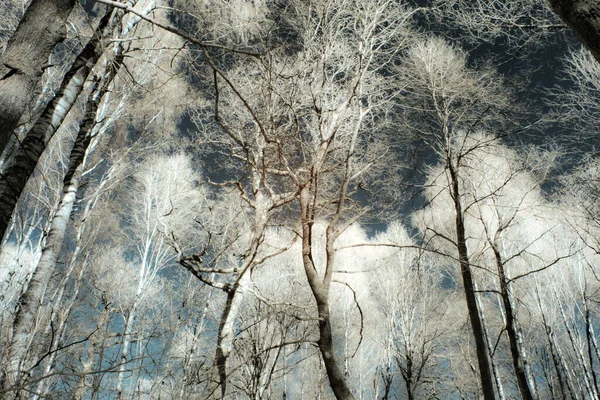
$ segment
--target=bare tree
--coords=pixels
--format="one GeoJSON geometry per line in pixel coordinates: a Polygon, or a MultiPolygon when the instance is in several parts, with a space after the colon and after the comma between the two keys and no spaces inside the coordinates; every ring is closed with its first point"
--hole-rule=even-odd
{"type": "MultiPolygon", "coordinates": [[[[247,59],[243,65],[235,66],[220,63],[205,52],[214,76],[216,123],[226,136],[209,133],[208,140],[227,149],[233,157],[230,169],[244,178],[225,183],[237,187],[241,196],[251,207],[257,219],[253,228],[252,243],[261,237],[265,224],[289,202],[298,200],[295,219],[279,217],[288,224],[296,224],[303,244],[303,266],[316,302],[320,320],[320,338],[318,342],[333,391],[338,398],[352,398],[336,357],[331,327],[329,293],[335,262],[335,244],[340,235],[368,210],[357,206],[354,200],[360,180],[367,180],[386,155],[379,126],[391,104],[389,100],[394,93],[393,88],[383,86],[383,74],[390,65],[406,37],[407,25],[412,13],[388,1],[364,1],[358,11],[352,4],[344,2],[333,5],[323,3],[290,5],[282,16],[293,29],[298,40],[264,56],[247,59]],[[318,220],[327,221],[326,258],[323,265],[315,264],[313,225],[318,220]]],[[[241,276],[256,266],[240,267],[241,276]]],[[[211,128],[204,121],[200,121],[206,131],[211,128]]]]}
{"type": "MultiPolygon", "coordinates": [[[[0,236],[4,237],[16,204],[42,153],[73,107],[81,92],[91,70],[103,53],[99,47],[104,33],[103,31],[111,20],[113,27],[118,18],[111,19],[111,14],[106,14],[101,20],[94,37],[89,42],[64,77],[64,83],[58,94],[46,106],[41,115],[22,141],[16,153],[4,167],[4,171],[0,185],[0,236]]],[[[98,80],[90,77],[87,90],[87,95],[92,91],[98,80]]]]}
{"type": "MultiPolygon", "coordinates": [[[[592,141],[598,134],[597,126],[600,119],[600,107],[598,106],[600,98],[600,63],[596,62],[590,52],[585,49],[573,49],[566,57],[564,70],[562,75],[573,83],[567,88],[558,87],[549,89],[551,96],[547,101],[556,111],[557,117],[569,124],[573,123],[577,133],[572,139],[568,138],[576,145],[584,138],[592,141]]],[[[589,149],[583,149],[584,153],[589,149]]]]}
{"type": "MultiPolygon", "coordinates": [[[[450,294],[441,290],[442,271],[436,264],[435,258],[421,253],[418,249],[376,248],[379,257],[378,264],[383,264],[376,271],[376,276],[372,283],[373,296],[377,299],[376,303],[382,311],[382,315],[376,315],[385,325],[382,345],[385,346],[385,358],[391,363],[387,367],[381,366],[391,382],[398,372],[403,381],[407,398],[414,399],[436,391],[436,384],[431,382],[438,365],[438,357],[441,352],[440,336],[450,336],[451,324],[447,308],[450,294]]],[[[401,225],[397,223],[390,224],[387,231],[380,234],[373,240],[375,247],[378,243],[385,244],[397,244],[409,247],[411,241],[401,225]]],[[[389,390],[384,392],[384,398],[391,398],[392,394],[389,390]]],[[[394,387],[392,382],[390,389],[394,387]]]]}
{"type": "MultiPolygon", "coordinates": [[[[475,285],[465,223],[465,214],[471,205],[464,197],[462,186],[464,163],[464,158],[474,149],[483,147],[497,139],[490,138],[472,142],[471,138],[476,134],[476,129],[480,129],[491,123],[501,123],[497,113],[492,112],[507,106],[506,99],[491,70],[480,74],[467,70],[464,55],[439,39],[430,39],[414,46],[410,52],[409,61],[414,66],[407,69],[406,75],[410,82],[409,87],[416,100],[415,107],[423,110],[423,114],[416,112],[417,119],[427,115],[428,120],[411,125],[411,129],[416,129],[427,145],[437,153],[443,169],[433,180],[442,180],[451,198],[454,217],[453,229],[448,232],[441,232],[430,228],[427,224],[423,227],[426,240],[441,240],[453,248],[453,257],[459,265],[473,334],[475,338],[482,390],[486,399],[495,399],[493,375],[485,332],[475,294],[475,285]]],[[[430,188],[430,199],[437,197],[436,189],[430,188]]]]}

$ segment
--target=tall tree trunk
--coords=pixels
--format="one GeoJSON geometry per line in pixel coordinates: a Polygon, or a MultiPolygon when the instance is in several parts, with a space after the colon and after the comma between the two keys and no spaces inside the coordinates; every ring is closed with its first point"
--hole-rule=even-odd
{"type": "Polygon", "coordinates": [[[109,21],[109,13],[101,21],[95,36],[86,46],[64,78],[62,87],[56,97],[48,104],[40,117],[21,143],[14,158],[9,162],[0,178],[0,237],[4,236],[19,198],[26,184],[34,170],[40,157],[51,139],[60,126],[75,103],[78,96],[82,90],[85,79],[101,54],[98,50],[102,36],[101,32],[109,21]]]}
{"type": "Polygon", "coordinates": [[[409,351],[406,351],[405,358],[406,356],[406,367],[402,367],[399,362],[398,365],[400,369],[404,380],[407,393],[408,400],[415,400],[414,386],[414,382],[413,361],[412,356],[409,351]]]}
{"type": "Polygon", "coordinates": [[[136,315],[138,299],[141,295],[144,285],[144,280],[140,279],[136,296],[136,300],[127,315],[123,331],[123,339],[120,357],[120,361],[115,388],[115,399],[120,400],[124,399],[123,392],[123,386],[125,379],[126,368],[125,367],[128,362],[129,354],[129,350],[132,340],[132,334],[131,334],[133,322],[136,315]]]}
{"type": "MultiPolygon", "coordinates": [[[[77,299],[82,283],[87,266],[87,259],[81,265],[77,265],[78,269],[72,291],[67,300],[63,301],[64,293],[66,289],[66,281],[61,287],[56,300],[54,301],[55,307],[58,306],[58,310],[54,310],[55,314],[58,314],[56,318],[58,323],[51,336],[49,331],[45,335],[52,338],[48,350],[52,352],[48,358],[45,365],[42,377],[49,377],[56,365],[56,360],[60,352],[58,350],[63,342],[66,331],[69,326],[68,322],[71,315],[71,312],[77,303],[77,299]]],[[[39,384],[30,400],[37,400],[46,398],[50,389],[50,379],[44,379],[39,384]]],[[[67,275],[73,274],[76,266],[73,263],[67,275]]]]}
{"type": "Polygon", "coordinates": [[[34,0],[25,13],[14,34],[8,42],[6,51],[0,57],[0,153],[4,150],[21,117],[29,105],[46,66],[50,55],[55,46],[66,37],[66,22],[76,2],[75,0],[34,0]]]}
{"type": "MultiPolygon", "coordinates": [[[[487,325],[484,308],[481,304],[478,297],[476,297],[477,302],[480,313],[483,328],[485,333],[492,370],[498,393],[499,400],[506,400],[504,389],[501,379],[499,370],[497,365],[494,361],[493,354],[493,344],[490,338],[489,331],[487,325]]],[[[476,282],[474,286],[476,291],[478,290],[476,282]]]]}
{"type": "MultiPolygon", "coordinates": [[[[325,367],[331,388],[337,400],[354,400],[343,373],[335,356],[332,334],[329,304],[329,285],[331,277],[326,271],[323,281],[319,276],[313,260],[312,229],[314,218],[314,212],[311,195],[311,187],[307,185],[300,191],[300,204],[302,216],[302,257],[304,269],[310,287],[317,304],[319,323],[319,338],[317,342],[325,367]]],[[[327,248],[327,265],[333,267],[333,248],[329,242],[327,248]]],[[[328,233],[327,240],[332,240],[328,233]]]]}
{"type": "Polygon", "coordinates": [[[587,304],[587,298],[584,297],[583,303],[585,316],[586,334],[587,343],[588,347],[588,356],[590,367],[590,374],[592,375],[594,388],[596,393],[600,393],[600,390],[598,385],[598,381],[595,370],[594,365],[593,339],[594,335],[592,323],[590,316],[590,311],[587,304]]]}
{"type": "Polygon", "coordinates": [[[539,284],[536,279],[535,283],[536,287],[536,298],[538,305],[538,307],[544,328],[555,372],[556,372],[560,390],[563,400],[572,397],[573,391],[572,387],[571,387],[567,370],[564,366],[564,361],[556,346],[553,329],[549,323],[543,310],[542,300],[538,288],[539,288],[539,284]],[[564,372],[567,376],[562,375],[564,370],[564,372]]]}
{"type": "Polygon", "coordinates": [[[225,398],[227,390],[227,360],[233,348],[233,343],[235,335],[234,326],[241,306],[243,302],[244,293],[250,280],[250,264],[247,264],[240,274],[235,283],[227,289],[227,300],[221,316],[219,327],[217,348],[215,354],[216,371],[218,374],[218,380],[213,379],[209,388],[211,395],[216,389],[216,385],[220,385],[221,394],[221,398],[225,398]]]}
{"type": "MultiPolygon", "coordinates": [[[[209,391],[213,396],[219,384],[221,391],[221,398],[225,397],[227,390],[227,360],[233,348],[233,344],[235,336],[234,325],[244,298],[244,294],[250,282],[250,277],[259,248],[264,240],[264,236],[270,216],[270,209],[272,204],[268,198],[261,192],[257,192],[255,204],[255,218],[254,225],[250,242],[250,246],[244,255],[242,264],[239,275],[234,283],[227,288],[227,300],[220,319],[218,334],[218,341],[215,356],[216,371],[218,374],[218,379],[212,379],[209,386],[209,391]]],[[[259,188],[260,184],[254,183],[254,187],[259,188]]]]}
{"type": "MultiPolygon", "coordinates": [[[[579,380],[579,384],[584,387],[588,394],[587,398],[598,400],[600,397],[593,386],[591,372],[582,349],[579,345],[580,339],[577,329],[576,322],[569,321],[566,314],[563,305],[559,306],[561,318],[569,339],[570,346],[575,357],[573,361],[579,364],[579,367],[574,372],[578,370],[579,380]]],[[[559,296],[555,291],[555,297],[559,296]]]]}
{"type": "Polygon", "coordinates": [[[458,177],[453,161],[448,156],[447,165],[450,173],[451,195],[454,202],[456,237],[456,242],[459,258],[460,270],[463,282],[468,312],[475,341],[480,377],[480,381],[483,394],[485,400],[495,400],[494,383],[487,343],[475,295],[474,282],[467,249],[465,228],[458,177]]]}
{"type": "Polygon", "coordinates": [[[108,86],[108,82],[100,88],[88,104],[87,111],[70,155],[69,166],[63,182],[63,195],[57,211],[52,220],[45,247],[42,251],[42,255],[33,275],[29,286],[22,296],[13,327],[13,335],[9,352],[10,371],[14,374],[15,383],[19,378],[19,369],[28,372],[31,362],[27,362],[25,357],[29,343],[35,330],[36,318],[44,297],[45,291],[56,269],[56,263],[65,239],[65,234],[76,198],[81,172],[81,167],[91,139],[91,132],[95,124],[99,103],[108,86]]]}
{"type": "Polygon", "coordinates": [[[516,316],[513,309],[511,296],[508,279],[504,267],[504,263],[498,247],[493,243],[490,244],[494,253],[499,282],[500,288],[500,293],[505,315],[505,326],[509,341],[514,370],[517,380],[517,385],[522,398],[525,400],[535,400],[534,390],[529,385],[530,380],[527,375],[527,360],[523,355],[519,344],[520,340],[519,333],[517,329],[516,316]]]}
{"type": "Polygon", "coordinates": [[[597,0],[549,0],[550,6],[560,17],[575,33],[584,46],[589,49],[596,60],[600,63],[600,2],[597,0]]]}

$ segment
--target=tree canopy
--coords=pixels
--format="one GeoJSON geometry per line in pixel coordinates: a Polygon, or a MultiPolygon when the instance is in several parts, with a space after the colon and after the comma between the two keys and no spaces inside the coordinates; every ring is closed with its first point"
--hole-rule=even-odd
{"type": "Polygon", "coordinates": [[[220,1],[12,0],[0,4],[0,237],[0,397],[10,399],[72,398],[151,399],[364,399],[600,399],[600,238],[598,131],[600,116],[600,9],[595,0],[438,1],[356,0],[220,1]]]}

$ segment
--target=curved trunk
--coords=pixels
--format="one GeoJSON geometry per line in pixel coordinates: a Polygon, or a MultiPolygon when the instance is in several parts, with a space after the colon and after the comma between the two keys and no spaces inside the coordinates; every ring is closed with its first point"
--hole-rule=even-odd
{"type": "Polygon", "coordinates": [[[46,66],[50,55],[55,46],[66,37],[66,22],[75,4],[75,0],[34,0],[25,13],[16,31],[9,41],[5,52],[0,57],[0,153],[4,150],[19,121],[29,104],[46,66]]]}
{"type": "MultiPolygon", "coordinates": [[[[312,226],[314,219],[314,214],[311,199],[310,187],[305,185],[300,194],[300,204],[302,216],[302,259],[306,276],[317,305],[319,324],[319,338],[317,342],[325,367],[331,388],[337,400],[353,400],[354,398],[349,388],[342,370],[335,356],[332,334],[329,306],[329,285],[331,277],[331,269],[326,272],[323,281],[319,277],[313,261],[312,250],[312,226]]],[[[328,242],[327,251],[327,260],[328,268],[333,266],[333,247],[328,242]]],[[[328,232],[327,241],[332,240],[328,232]]]]}

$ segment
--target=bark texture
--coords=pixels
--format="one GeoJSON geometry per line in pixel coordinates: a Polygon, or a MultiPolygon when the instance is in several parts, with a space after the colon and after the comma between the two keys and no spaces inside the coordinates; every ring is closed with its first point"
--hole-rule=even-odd
{"type": "Polygon", "coordinates": [[[600,63],[600,2],[597,0],[549,0],[550,6],[560,17],[574,32],[583,45],[590,50],[595,59],[600,63]]]}
{"type": "Polygon", "coordinates": [[[51,53],[55,46],[66,37],[66,22],[75,4],[75,0],[34,0],[27,10],[16,31],[9,41],[5,53],[0,56],[0,152],[4,150],[21,117],[25,111],[40,80],[51,53]]]}
{"type": "MultiPolygon", "coordinates": [[[[34,170],[40,157],[51,139],[62,123],[74,104],[83,87],[84,82],[91,69],[99,58],[100,53],[96,51],[99,46],[101,35],[97,34],[85,47],[63,79],[63,85],[56,97],[49,103],[36,123],[23,140],[14,157],[6,166],[4,172],[0,178],[0,239],[4,236],[17,202],[26,184],[34,170]]],[[[108,13],[102,20],[98,28],[98,32],[105,28],[109,20],[108,13]]],[[[0,100],[2,97],[1,82],[0,84],[0,100]]],[[[0,110],[0,119],[3,114],[0,110]]]]}
{"type": "Polygon", "coordinates": [[[13,336],[9,352],[10,368],[13,384],[18,382],[21,378],[22,373],[27,374],[35,359],[26,355],[29,345],[36,328],[36,318],[43,301],[46,290],[55,271],[56,264],[64,242],[66,231],[76,198],[81,172],[80,168],[90,141],[90,132],[94,125],[98,101],[92,101],[71,153],[69,163],[69,168],[64,179],[62,196],[61,201],[51,223],[46,244],[43,249],[41,258],[34,272],[28,287],[21,297],[13,328],[13,336]]]}
{"type": "MultiPolygon", "coordinates": [[[[27,357],[26,353],[30,342],[35,331],[37,314],[42,304],[46,289],[56,271],[56,265],[65,240],[65,236],[79,187],[79,183],[82,172],[81,168],[88,150],[92,137],[92,132],[95,125],[100,101],[107,91],[116,73],[123,61],[122,55],[116,54],[112,65],[107,62],[108,69],[103,85],[99,87],[87,102],[85,115],[81,123],[78,134],[70,154],[69,165],[63,181],[63,194],[60,203],[51,223],[46,242],[39,262],[33,274],[30,284],[21,297],[13,326],[13,335],[9,352],[9,357],[11,380],[13,384],[19,382],[23,373],[27,374],[36,357],[27,357]]],[[[82,66],[76,71],[75,76],[83,70],[87,73],[89,66],[82,66]]],[[[109,21],[105,17],[104,22],[109,21]]]]}

